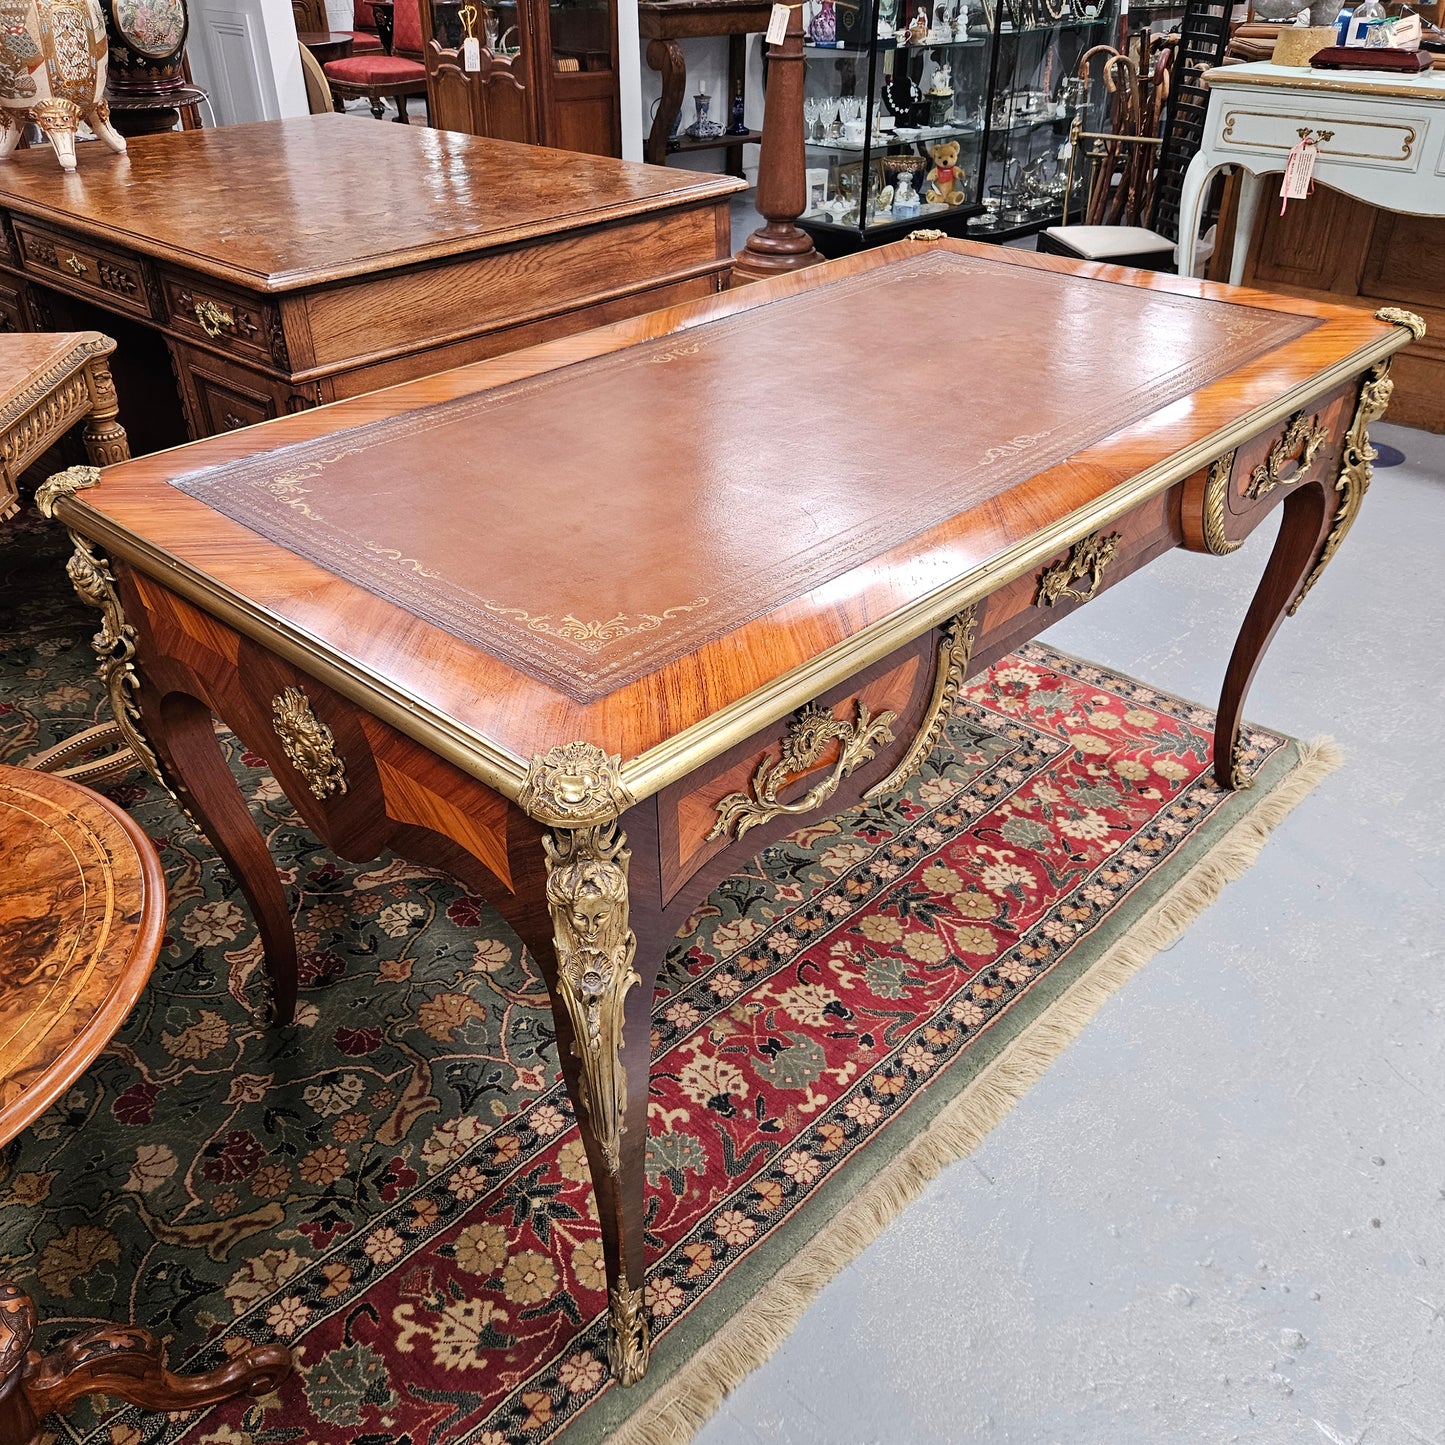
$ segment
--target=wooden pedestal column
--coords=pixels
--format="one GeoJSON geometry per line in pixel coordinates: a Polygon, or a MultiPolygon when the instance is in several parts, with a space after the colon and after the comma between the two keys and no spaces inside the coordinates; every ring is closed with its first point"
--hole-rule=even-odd
{"type": "Polygon", "coordinates": [[[802,6],[790,7],[788,26],[782,46],[771,49],[756,204],[766,223],[754,232],[734,259],[732,285],[788,273],[823,261],[808,235],[795,222],[806,206],[806,187],[802,105],[804,76],[802,6]]]}

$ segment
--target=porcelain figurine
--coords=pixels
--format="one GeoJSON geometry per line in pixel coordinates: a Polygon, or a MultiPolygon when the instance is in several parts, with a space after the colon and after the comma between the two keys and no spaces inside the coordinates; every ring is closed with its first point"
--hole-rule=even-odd
{"type": "Polygon", "coordinates": [[[3,113],[3,130],[0,134],[0,160],[13,154],[27,123],[34,121],[50,140],[63,171],[76,170],[75,137],[79,122],[86,121],[99,139],[114,152],[126,153],[126,140],[111,127],[106,100],[107,42],[105,22],[97,0],[0,0],[0,109],[3,113]]]}
{"type": "Polygon", "coordinates": [[[918,217],[920,210],[919,198],[914,188],[912,173],[908,171],[900,171],[897,176],[892,203],[892,214],[894,221],[918,217]]]}

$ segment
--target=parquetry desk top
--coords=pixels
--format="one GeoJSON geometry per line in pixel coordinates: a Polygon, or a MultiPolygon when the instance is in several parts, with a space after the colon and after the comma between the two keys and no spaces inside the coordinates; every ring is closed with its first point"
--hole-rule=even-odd
{"type": "Polygon", "coordinates": [[[388,720],[515,797],[528,759],[555,744],[584,738],[623,758],[623,779],[638,797],[767,723],[1201,466],[1408,339],[1363,312],[966,244],[908,242],[825,267],[128,464],[61,507],[80,529],[388,716],[388,720]]]}
{"type": "Polygon", "coordinates": [[[255,289],[276,292],[478,250],[695,200],[704,202],[743,188],[741,180],[473,137],[430,128],[378,125],[331,113],[133,138],[126,157],[82,145],[77,173],[66,175],[44,151],[17,153],[0,170],[0,205],[255,289]]]}

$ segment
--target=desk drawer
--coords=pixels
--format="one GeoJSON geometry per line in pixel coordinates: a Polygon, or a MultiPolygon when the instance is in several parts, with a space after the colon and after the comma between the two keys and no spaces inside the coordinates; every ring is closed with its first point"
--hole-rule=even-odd
{"type": "Polygon", "coordinates": [[[63,289],[93,298],[113,309],[145,317],[152,315],[141,257],[49,230],[30,221],[16,219],[15,231],[24,270],[53,283],[58,281],[63,289]]]}
{"type": "Polygon", "coordinates": [[[1266,515],[1298,485],[1312,481],[1331,487],[1339,469],[1346,434],[1351,420],[1358,383],[1354,380],[1270,427],[1187,480],[1180,493],[1180,526],[1185,547],[1224,556],[1236,550],[1266,515]]]}
{"type": "Polygon", "coordinates": [[[209,352],[171,340],[169,344],[191,438],[195,440],[248,426],[318,404],[319,398],[265,374],[209,352]]]}
{"type": "Polygon", "coordinates": [[[171,329],[180,336],[214,346],[242,361],[290,371],[279,312],[273,305],[259,304],[250,296],[186,274],[163,272],[162,281],[171,329]]]}
{"type": "Polygon", "coordinates": [[[1380,119],[1364,119],[1355,114],[1329,114],[1329,107],[1293,114],[1239,104],[1226,106],[1221,124],[1220,141],[1227,148],[1284,158],[1306,133],[1317,136],[1319,162],[1334,161],[1355,165],[1366,165],[1416,171],[1428,123],[1425,118],[1386,116],[1380,119]]]}

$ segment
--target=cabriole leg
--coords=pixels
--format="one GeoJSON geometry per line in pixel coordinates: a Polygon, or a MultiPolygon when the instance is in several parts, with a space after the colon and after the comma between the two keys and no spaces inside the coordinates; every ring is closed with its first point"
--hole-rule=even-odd
{"type": "Polygon", "coordinates": [[[1279,535],[1236,642],[1226,674],[1215,730],[1214,771],[1218,784],[1232,789],[1242,785],[1236,765],[1236,750],[1245,697],[1259,663],[1285,617],[1294,614],[1339,547],[1357,515],[1371,479],[1374,452],[1369,443],[1366,427],[1385,412],[1392,390],[1387,361],[1375,366],[1361,386],[1357,407],[1344,444],[1339,475],[1332,489],[1312,481],[1292,493],[1285,503],[1279,535]]]}
{"type": "Polygon", "coordinates": [[[287,896],[266,843],[259,832],[223,752],[209,707],[198,698],[175,691],[159,699],[150,687],[142,687],[141,702],[161,762],[184,808],[214,847],[241,888],[256,921],[272,983],[276,1023],[286,1025],[293,1021],[297,995],[297,956],[294,930],[287,896]]]}

